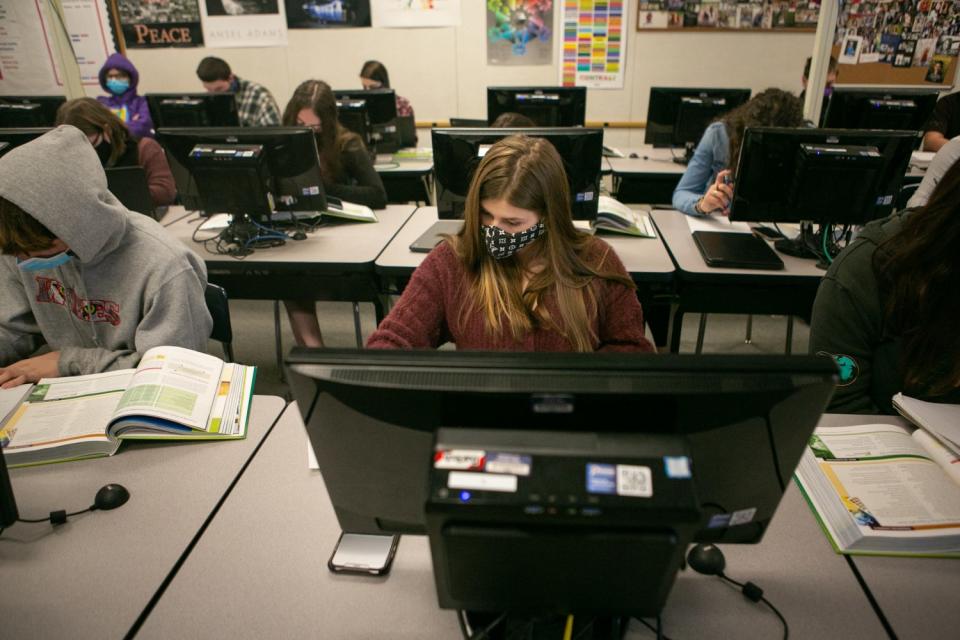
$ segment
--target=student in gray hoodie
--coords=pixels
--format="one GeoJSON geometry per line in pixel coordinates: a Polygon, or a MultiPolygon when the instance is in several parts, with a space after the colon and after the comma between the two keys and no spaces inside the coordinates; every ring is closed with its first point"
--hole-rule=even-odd
{"type": "Polygon", "coordinates": [[[158,223],[144,215],[128,211],[107,189],[105,175],[94,150],[81,130],[71,126],[62,126],[0,158],[0,285],[0,387],[35,381],[42,377],[87,374],[136,366],[144,352],[153,346],[172,345],[204,351],[213,323],[205,305],[206,270],[201,259],[168,235],[158,223]],[[44,343],[51,348],[48,354],[30,357],[44,343]]]}

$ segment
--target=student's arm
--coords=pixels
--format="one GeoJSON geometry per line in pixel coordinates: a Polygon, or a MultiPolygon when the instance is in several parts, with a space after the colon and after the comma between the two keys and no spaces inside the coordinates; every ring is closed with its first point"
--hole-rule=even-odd
{"type": "Polygon", "coordinates": [[[157,346],[176,346],[204,352],[212,329],[212,320],[206,306],[204,294],[206,283],[205,273],[199,273],[192,268],[184,268],[163,282],[154,295],[147,301],[135,333],[135,349],[110,350],[102,348],[62,347],[59,364],[60,375],[80,375],[136,367],[145,351],[157,346]]]}
{"type": "Polygon", "coordinates": [[[929,131],[924,134],[923,141],[923,150],[925,151],[938,152],[948,141],[944,134],[938,131],[929,131]]]}
{"type": "Polygon", "coordinates": [[[937,185],[945,174],[960,158],[960,137],[950,141],[940,149],[930,163],[918,188],[907,204],[908,208],[925,206],[937,185]]]}
{"type": "Polygon", "coordinates": [[[345,174],[354,184],[336,184],[328,187],[327,191],[333,196],[349,202],[360,204],[375,209],[384,209],[387,204],[386,192],[381,179],[373,167],[366,150],[361,147],[348,146],[341,154],[345,174]]]}
{"type": "Polygon", "coordinates": [[[960,93],[955,93],[940,99],[936,104],[932,113],[924,126],[923,150],[936,152],[948,142],[951,137],[956,135],[960,129],[960,93]]]}
{"type": "Polygon", "coordinates": [[[367,341],[367,348],[384,349],[425,349],[436,348],[451,339],[446,322],[444,283],[449,272],[444,263],[448,264],[456,259],[447,242],[442,242],[427,257],[415,271],[398,302],[367,341]]]}
{"type": "Polygon", "coordinates": [[[157,142],[150,138],[142,138],[138,144],[139,163],[145,172],[152,201],[157,206],[165,206],[173,204],[176,197],[176,185],[163,150],[157,142]]]}
{"type": "Polygon", "coordinates": [[[154,125],[149,110],[147,100],[141,96],[136,96],[128,106],[129,112],[129,120],[126,124],[134,138],[152,138],[154,135],[154,125]]]}
{"type": "Polygon", "coordinates": [[[5,367],[27,357],[39,348],[42,343],[41,332],[32,312],[27,294],[13,258],[7,257],[0,257],[0,322],[0,367],[5,367]]]}
{"type": "Polygon", "coordinates": [[[696,149],[693,156],[673,193],[672,204],[674,208],[688,215],[698,216],[703,214],[696,211],[695,204],[704,193],[714,177],[714,164],[716,160],[716,148],[722,144],[720,128],[725,126],[721,123],[707,128],[696,149]]]}
{"type": "MultiPolygon", "coordinates": [[[[598,288],[600,292],[598,314],[598,334],[599,344],[597,351],[624,352],[655,352],[655,347],[644,335],[644,321],[641,307],[634,288],[609,280],[604,280],[598,288]]],[[[628,274],[620,259],[613,250],[608,248],[603,264],[603,270],[610,272],[615,272],[627,276],[628,274]]]]}
{"type": "Polygon", "coordinates": [[[848,379],[840,381],[829,406],[829,412],[872,414],[881,413],[871,397],[871,389],[874,342],[871,338],[871,327],[875,320],[867,317],[855,295],[833,277],[825,277],[818,290],[813,309],[810,332],[810,354],[834,358],[840,365],[850,365],[848,379]]]}

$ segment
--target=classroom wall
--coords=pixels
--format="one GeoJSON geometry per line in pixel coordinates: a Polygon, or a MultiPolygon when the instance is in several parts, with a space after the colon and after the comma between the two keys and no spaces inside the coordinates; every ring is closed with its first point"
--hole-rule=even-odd
{"type": "MultiPolygon", "coordinates": [[[[140,93],[166,91],[196,91],[201,88],[194,72],[198,61],[207,54],[224,57],[239,76],[264,84],[271,90],[282,109],[298,82],[316,76],[339,88],[359,87],[358,71],[366,59],[380,59],[389,68],[392,86],[413,103],[418,121],[439,121],[454,116],[481,118],[486,116],[486,85],[558,84],[558,51],[552,65],[515,67],[486,65],[486,3],[475,0],[463,1],[461,27],[428,29],[370,29],[290,30],[288,47],[225,49],[129,49],[128,54],[141,73],[140,93]]],[[[755,92],[771,86],[799,92],[802,65],[813,49],[814,33],[717,33],[635,32],[637,2],[630,6],[625,89],[588,92],[587,120],[614,122],[645,121],[650,86],[694,86],[749,87],[755,92]]],[[[625,145],[642,143],[642,130],[608,130],[607,144],[625,145]]],[[[560,25],[557,9],[554,24],[560,25]]]]}

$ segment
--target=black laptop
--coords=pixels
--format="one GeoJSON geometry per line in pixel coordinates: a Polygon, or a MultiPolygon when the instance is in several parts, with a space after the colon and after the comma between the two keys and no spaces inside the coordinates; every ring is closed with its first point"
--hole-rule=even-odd
{"type": "Polygon", "coordinates": [[[713,267],[771,270],[784,270],[784,263],[765,241],[752,234],[732,232],[704,231],[694,231],[692,236],[706,264],[713,267]]]}

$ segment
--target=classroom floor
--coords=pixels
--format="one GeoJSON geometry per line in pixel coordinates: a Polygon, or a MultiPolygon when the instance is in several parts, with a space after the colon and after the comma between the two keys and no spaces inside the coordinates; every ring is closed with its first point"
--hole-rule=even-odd
{"type": "MultiPolygon", "coordinates": [[[[288,388],[280,379],[274,349],[273,301],[231,300],[230,307],[236,361],[259,366],[255,393],[260,394],[286,396],[288,388]]],[[[784,316],[754,316],[751,343],[745,343],[747,316],[713,314],[708,317],[703,352],[710,353],[753,354],[780,354],[784,352],[787,322],[784,316]]],[[[354,347],[356,342],[353,324],[352,304],[343,302],[318,302],[317,309],[326,344],[331,347],[354,347]]],[[[680,353],[693,353],[695,346],[700,314],[687,314],[684,319],[680,353]]],[[[796,354],[806,353],[809,339],[809,326],[797,318],[794,325],[792,352],[796,354]]],[[[373,305],[361,304],[361,322],[364,341],[375,328],[373,305]]],[[[294,344],[285,312],[281,306],[281,322],[284,353],[294,344]]],[[[220,345],[211,341],[209,352],[222,357],[220,345]]]]}

